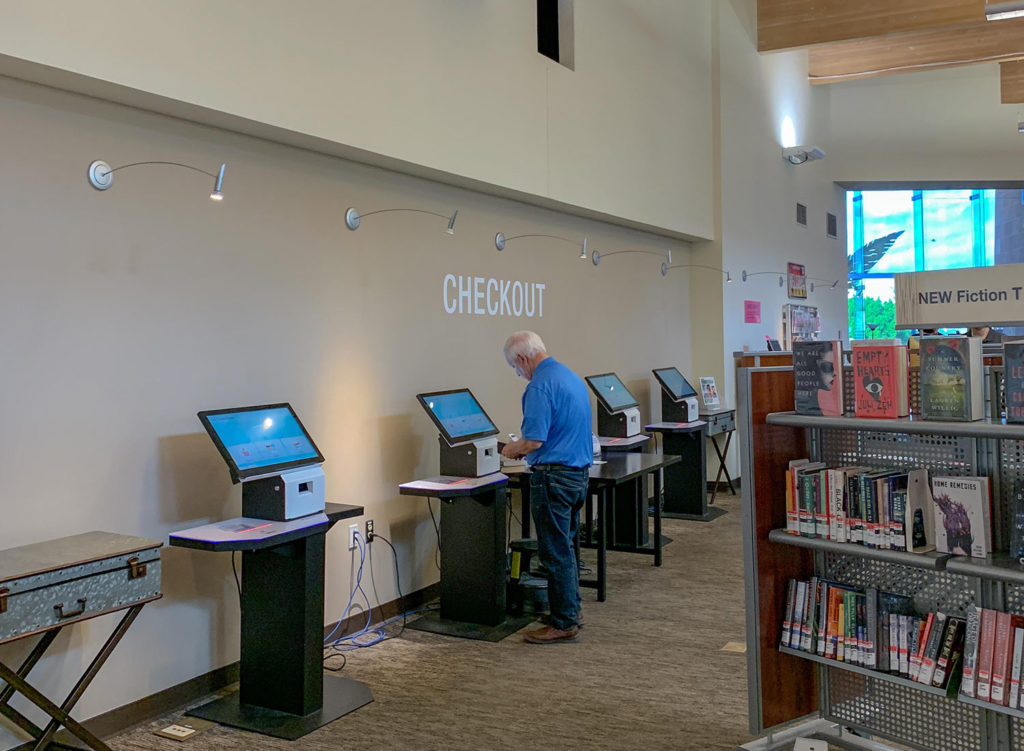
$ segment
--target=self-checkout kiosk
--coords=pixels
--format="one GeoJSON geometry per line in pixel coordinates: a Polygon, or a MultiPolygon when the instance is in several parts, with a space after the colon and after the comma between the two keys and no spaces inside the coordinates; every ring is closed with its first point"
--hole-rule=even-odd
{"type": "Polygon", "coordinates": [[[292,741],[374,700],[368,684],[323,673],[324,562],[327,531],[338,521],[363,515],[363,507],[324,502],[324,458],[288,403],[199,412],[199,418],[227,464],[233,482],[242,484],[242,517],[171,533],[170,545],[213,552],[242,552],[240,649],[238,691],[187,711],[187,715],[292,741]]]}
{"type": "Polygon", "coordinates": [[[416,397],[439,430],[440,464],[440,474],[464,477],[482,477],[500,471],[500,457],[496,436],[499,431],[468,388],[447,391],[420,394],[416,397]]]}
{"type": "Polygon", "coordinates": [[[662,421],[684,423],[692,422],[699,419],[698,394],[676,367],[653,369],[653,374],[661,386],[662,421]]]}
{"type": "Polygon", "coordinates": [[[441,476],[405,483],[400,486],[401,494],[440,499],[439,543],[441,564],[440,581],[440,610],[428,613],[408,624],[410,628],[466,638],[497,641],[521,628],[530,618],[508,618],[506,612],[507,597],[506,512],[507,477],[502,474],[497,442],[498,429],[468,388],[418,394],[416,398],[439,431],[440,463],[441,476]]]}
{"type": "MultiPolygon", "coordinates": [[[[598,411],[598,436],[606,438],[629,438],[640,434],[641,420],[638,402],[615,373],[586,376],[586,381],[597,398],[598,411]]],[[[620,487],[613,509],[614,523],[609,537],[612,545],[646,544],[649,538],[648,527],[649,513],[646,480],[638,481],[632,487],[620,487]]]]}
{"type": "Polygon", "coordinates": [[[587,382],[597,397],[598,405],[598,436],[626,438],[639,435],[641,427],[641,419],[637,401],[614,372],[585,377],[587,382]]]}

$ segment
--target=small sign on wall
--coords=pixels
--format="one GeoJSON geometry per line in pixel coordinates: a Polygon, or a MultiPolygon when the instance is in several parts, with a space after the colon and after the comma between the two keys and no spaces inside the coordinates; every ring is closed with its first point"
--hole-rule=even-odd
{"type": "Polygon", "coordinates": [[[761,322],[761,301],[744,300],[744,322],[757,324],[761,322]]]}
{"type": "Polygon", "coordinates": [[[795,299],[807,299],[806,275],[804,265],[790,262],[788,265],[788,297],[795,299]]]}
{"type": "Polygon", "coordinates": [[[996,325],[1013,325],[1024,322],[1024,263],[994,266],[895,274],[895,325],[897,329],[907,329],[996,325]]]}

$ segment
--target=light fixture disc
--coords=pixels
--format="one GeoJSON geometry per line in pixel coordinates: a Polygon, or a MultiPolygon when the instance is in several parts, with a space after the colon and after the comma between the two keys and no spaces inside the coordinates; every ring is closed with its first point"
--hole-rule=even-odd
{"type": "Polygon", "coordinates": [[[667,264],[663,262],[661,266],[661,272],[662,276],[667,276],[668,266],[667,264]]]}
{"type": "Polygon", "coordinates": [[[360,225],[361,218],[357,210],[351,207],[346,210],[345,220],[346,226],[351,230],[356,230],[360,225]]]}
{"type": "Polygon", "coordinates": [[[495,236],[495,246],[498,251],[503,251],[506,246],[506,238],[504,234],[499,231],[495,236]]]}
{"type": "Polygon", "coordinates": [[[741,280],[744,282],[748,281],[747,280],[747,273],[744,269],[741,274],[741,280]]]}
{"type": "Polygon", "coordinates": [[[98,190],[106,190],[112,185],[113,177],[110,165],[104,161],[100,160],[95,160],[89,165],[88,174],[88,178],[91,185],[98,190]]]}
{"type": "Polygon", "coordinates": [[[600,255],[599,251],[595,250],[591,252],[592,261],[593,265],[598,266],[600,261],[600,255]]]}

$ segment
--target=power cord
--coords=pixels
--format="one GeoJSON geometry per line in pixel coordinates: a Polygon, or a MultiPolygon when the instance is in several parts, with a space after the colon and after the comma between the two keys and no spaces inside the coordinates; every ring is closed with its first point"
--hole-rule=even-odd
{"type": "Polygon", "coordinates": [[[236,585],[236,589],[238,594],[239,602],[241,602],[242,593],[241,592],[241,587],[238,572],[236,566],[236,560],[235,555],[237,551],[232,551],[231,556],[231,561],[233,574],[236,585]]]}
{"type": "Polygon", "coordinates": [[[438,523],[436,519],[432,507],[431,500],[428,496],[427,501],[428,508],[435,530],[437,541],[437,546],[435,550],[435,564],[439,572],[441,568],[439,557],[440,555],[440,540],[438,523]]]}

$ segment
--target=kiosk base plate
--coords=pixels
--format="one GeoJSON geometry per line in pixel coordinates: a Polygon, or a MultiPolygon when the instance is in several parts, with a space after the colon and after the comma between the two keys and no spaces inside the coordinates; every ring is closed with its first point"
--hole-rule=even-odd
{"type": "Polygon", "coordinates": [[[501,623],[491,626],[442,618],[438,612],[431,612],[407,624],[407,628],[439,634],[489,642],[498,642],[536,620],[538,616],[532,615],[508,617],[501,623]]]}
{"type": "Polygon", "coordinates": [[[241,705],[237,692],[188,711],[185,715],[197,717],[221,724],[287,740],[295,740],[373,701],[373,695],[368,684],[350,679],[325,675],[323,706],[321,710],[302,716],[250,705],[241,705]]]}
{"type": "Polygon", "coordinates": [[[666,518],[708,522],[712,521],[728,513],[725,509],[716,506],[707,508],[706,513],[702,515],[674,512],[662,511],[662,517],[666,518]]]}

